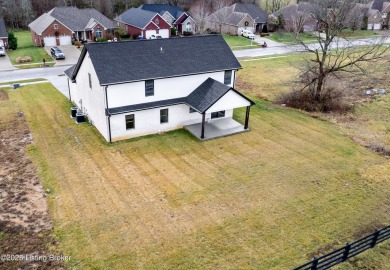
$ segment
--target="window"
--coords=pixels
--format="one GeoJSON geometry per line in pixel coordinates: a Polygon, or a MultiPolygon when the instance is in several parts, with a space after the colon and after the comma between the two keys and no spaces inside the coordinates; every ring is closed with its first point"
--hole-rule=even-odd
{"type": "Polygon", "coordinates": [[[230,69],[229,71],[225,71],[224,78],[224,84],[228,85],[231,84],[232,71],[230,69]]]}
{"type": "Polygon", "coordinates": [[[154,96],[154,80],[148,80],[146,81],[145,82],[145,95],[146,97],[150,96],[154,96]]]}
{"type": "Polygon", "coordinates": [[[217,111],[219,112],[215,112],[211,113],[211,119],[220,118],[225,117],[225,111],[217,111]]]}
{"type": "Polygon", "coordinates": [[[135,119],[134,114],[129,114],[131,115],[125,115],[126,129],[127,130],[136,128],[135,127],[135,119]]]}
{"type": "Polygon", "coordinates": [[[97,28],[96,33],[95,35],[97,39],[104,37],[103,36],[102,32],[99,28],[98,30],[97,28]]]}
{"type": "Polygon", "coordinates": [[[196,110],[190,107],[189,109],[189,113],[191,113],[198,112],[196,110]]]}
{"type": "Polygon", "coordinates": [[[161,109],[160,112],[160,121],[161,125],[163,123],[168,123],[168,109],[161,109]]]}
{"type": "Polygon", "coordinates": [[[157,25],[159,24],[159,20],[157,18],[155,21],[156,26],[157,25]]]}
{"type": "Polygon", "coordinates": [[[58,30],[58,24],[54,24],[54,29],[57,30],[58,30]]]}
{"type": "Polygon", "coordinates": [[[192,26],[190,22],[188,22],[185,27],[187,32],[191,32],[192,30],[192,26]]]}
{"type": "Polygon", "coordinates": [[[88,74],[89,86],[91,90],[92,88],[92,82],[91,75],[89,72],[88,74]]]}

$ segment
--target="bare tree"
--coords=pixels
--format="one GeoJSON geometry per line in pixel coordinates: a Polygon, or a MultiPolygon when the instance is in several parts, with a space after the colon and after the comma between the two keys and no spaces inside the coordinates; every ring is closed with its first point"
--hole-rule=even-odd
{"type": "Polygon", "coordinates": [[[214,22],[218,25],[218,29],[219,33],[222,33],[222,29],[223,25],[227,22],[228,17],[232,12],[232,8],[230,7],[231,1],[227,0],[214,0],[213,3],[213,10],[215,11],[208,19],[214,22]]]}
{"type": "Polygon", "coordinates": [[[200,35],[201,34],[205,33],[206,27],[206,18],[210,15],[211,5],[211,0],[197,0],[192,6],[190,10],[190,12],[192,16],[196,22],[197,27],[197,31],[200,35]]]}
{"type": "Polygon", "coordinates": [[[264,5],[265,11],[269,13],[273,13],[289,5],[291,1],[289,0],[265,0],[264,5]]]}
{"type": "Polygon", "coordinates": [[[342,1],[334,0],[309,0],[310,6],[310,14],[318,23],[320,32],[316,36],[318,45],[309,45],[298,39],[298,41],[306,53],[302,58],[300,65],[300,81],[303,85],[300,91],[304,91],[308,92],[313,103],[321,104],[329,97],[326,86],[330,79],[339,79],[342,72],[357,73],[363,74],[366,72],[364,68],[364,63],[375,61],[384,57],[388,47],[383,45],[385,38],[379,38],[374,40],[365,46],[354,46],[353,42],[342,38],[344,29],[348,26],[349,18],[352,9],[356,3],[356,0],[346,0],[342,1]]]}

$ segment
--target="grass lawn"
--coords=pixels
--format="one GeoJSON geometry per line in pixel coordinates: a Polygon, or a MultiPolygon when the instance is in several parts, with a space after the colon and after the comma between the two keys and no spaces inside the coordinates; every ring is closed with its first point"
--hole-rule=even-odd
{"type": "MultiPolygon", "coordinates": [[[[45,187],[52,190],[48,197],[51,214],[54,220],[54,228],[64,255],[72,256],[68,266],[80,269],[290,269],[319,254],[323,247],[331,249],[342,245],[388,223],[390,199],[389,160],[370,151],[351,140],[335,125],[294,110],[274,106],[268,102],[256,99],[257,104],[251,109],[250,132],[200,143],[183,130],[111,144],[105,143],[92,126],[77,125],[69,117],[70,103],[49,84],[26,86],[15,91],[8,91],[11,100],[0,102],[1,106],[23,109],[35,142],[27,151],[38,168],[45,187]]],[[[390,265],[384,259],[390,247],[388,243],[375,248],[383,251],[384,256],[368,253],[357,263],[371,267],[373,261],[385,269],[390,265]]],[[[236,110],[235,117],[239,122],[244,120],[245,110],[236,110]]]]}
{"type": "MultiPolygon", "coordinates": [[[[9,50],[7,53],[13,65],[17,64],[15,58],[20,57],[30,56],[32,59],[32,61],[25,64],[34,63],[42,63],[42,59],[45,59],[47,63],[54,60],[42,47],[32,46],[31,33],[28,31],[14,31],[15,35],[18,41],[18,47],[15,51],[9,50]]],[[[27,65],[22,68],[32,68],[38,66],[27,65]]]]}
{"type": "Polygon", "coordinates": [[[227,43],[232,50],[238,50],[254,48],[259,48],[259,44],[253,41],[251,46],[251,40],[244,37],[239,36],[235,36],[223,35],[224,38],[227,43]]]}
{"type": "Polygon", "coordinates": [[[283,32],[277,33],[279,32],[274,32],[269,34],[269,36],[265,37],[274,41],[289,45],[297,44],[297,39],[302,40],[306,43],[313,43],[317,42],[317,41],[316,37],[308,33],[300,33],[297,38],[296,35],[292,33],[288,32],[283,32]]]}
{"type": "Polygon", "coordinates": [[[359,30],[353,31],[349,29],[345,29],[342,33],[342,37],[349,39],[356,39],[365,38],[376,37],[380,36],[379,34],[371,30],[359,30]]]}

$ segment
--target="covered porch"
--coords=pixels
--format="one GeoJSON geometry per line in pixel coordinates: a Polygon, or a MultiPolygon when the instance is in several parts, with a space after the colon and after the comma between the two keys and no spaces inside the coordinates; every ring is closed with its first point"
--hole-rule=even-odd
{"type": "Polygon", "coordinates": [[[202,123],[198,123],[190,125],[184,126],[185,129],[189,131],[192,135],[196,137],[200,140],[208,140],[240,133],[245,132],[250,130],[243,125],[231,118],[223,118],[215,120],[209,122],[205,122],[202,130],[202,123]],[[202,133],[203,130],[203,135],[202,133]]]}

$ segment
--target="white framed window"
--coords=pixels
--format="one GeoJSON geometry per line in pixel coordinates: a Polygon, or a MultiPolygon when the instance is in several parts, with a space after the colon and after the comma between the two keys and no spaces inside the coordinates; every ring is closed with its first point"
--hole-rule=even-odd
{"type": "Polygon", "coordinates": [[[154,80],[148,80],[146,81],[145,82],[145,95],[146,97],[150,96],[154,96],[154,80]]]}
{"type": "Polygon", "coordinates": [[[98,28],[95,32],[95,35],[97,39],[104,37],[103,36],[102,31],[99,29],[98,28]]]}
{"type": "Polygon", "coordinates": [[[191,32],[192,30],[192,26],[190,22],[188,22],[185,27],[185,28],[187,32],[191,32]]]}
{"type": "Polygon", "coordinates": [[[232,72],[231,70],[227,70],[226,72],[225,70],[224,77],[224,84],[227,85],[231,84],[232,72]]]}
{"type": "Polygon", "coordinates": [[[54,29],[57,30],[58,30],[58,24],[54,24],[54,29]]]}
{"type": "Polygon", "coordinates": [[[159,19],[156,18],[155,20],[155,24],[158,25],[159,23],[159,19]]]}
{"type": "Polygon", "coordinates": [[[161,124],[166,123],[168,123],[168,109],[161,109],[160,112],[160,122],[161,124]]]}

